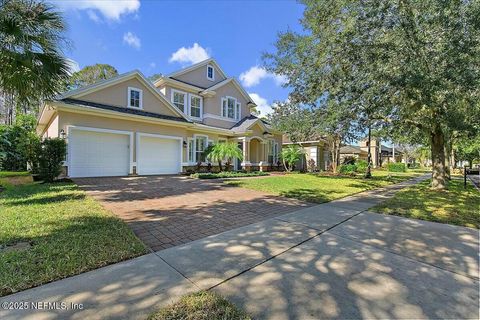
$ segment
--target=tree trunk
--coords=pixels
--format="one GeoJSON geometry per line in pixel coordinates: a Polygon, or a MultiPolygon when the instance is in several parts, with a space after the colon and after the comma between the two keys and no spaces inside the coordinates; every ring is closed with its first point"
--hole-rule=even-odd
{"type": "Polygon", "coordinates": [[[450,149],[450,161],[453,169],[456,169],[457,168],[457,164],[455,158],[455,152],[453,147],[453,143],[450,149]]]}
{"type": "Polygon", "coordinates": [[[333,173],[337,173],[337,169],[339,160],[339,154],[340,144],[338,139],[334,139],[332,142],[331,150],[332,158],[332,167],[333,173]]]}
{"type": "Polygon", "coordinates": [[[222,170],[223,172],[222,167],[222,160],[218,160],[219,168],[220,173],[222,170]]]}
{"type": "Polygon", "coordinates": [[[445,164],[444,135],[441,128],[438,125],[431,134],[431,140],[432,162],[432,183],[431,185],[432,189],[441,190],[446,188],[446,175],[445,164]]]}
{"type": "Polygon", "coordinates": [[[372,177],[371,172],[371,128],[369,125],[368,132],[368,142],[367,147],[368,147],[367,166],[367,170],[365,174],[365,178],[370,178],[372,177]]]}
{"type": "Polygon", "coordinates": [[[446,173],[446,178],[449,180],[451,180],[451,176],[452,168],[451,160],[449,154],[450,156],[450,143],[446,142],[448,143],[445,143],[444,151],[445,157],[445,163],[446,169],[445,167],[446,173]]]}

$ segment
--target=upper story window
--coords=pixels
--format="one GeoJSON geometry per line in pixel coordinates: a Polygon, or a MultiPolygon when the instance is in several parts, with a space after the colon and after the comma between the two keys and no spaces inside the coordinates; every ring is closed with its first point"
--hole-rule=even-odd
{"type": "Polygon", "coordinates": [[[177,91],[172,89],[172,103],[181,111],[185,113],[186,108],[187,94],[184,92],[177,91]]]}
{"type": "Polygon", "coordinates": [[[222,104],[222,108],[221,113],[222,117],[225,117],[231,119],[238,120],[240,119],[240,115],[241,105],[235,98],[231,97],[225,97],[227,98],[222,98],[221,102],[222,104]]]}
{"type": "Polygon", "coordinates": [[[212,80],[212,81],[215,80],[215,70],[213,66],[209,65],[207,65],[207,79],[212,80]]]}
{"type": "Polygon", "coordinates": [[[128,101],[127,106],[133,108],[137,108],[142,109],[143,107],[142,103],[143,97],[142,98],[143,93],[141,89],[134,88],[132,87],[128,87],[128,101]]]}
{"type": "Polygon", "coordinates": [[[203,111],[203,101],[202,97],[196,95],[173,89],[171,91],[171,100],[174,105],[180,110],[184,113],[191,117],[201,119],[203,111]]]}
{"type": "Polygon", "coordinates": [[[190,116],[196,118],[201,118],[202,116],[202,98],[198,96],[194,95],[190,95],[190,116]]]}

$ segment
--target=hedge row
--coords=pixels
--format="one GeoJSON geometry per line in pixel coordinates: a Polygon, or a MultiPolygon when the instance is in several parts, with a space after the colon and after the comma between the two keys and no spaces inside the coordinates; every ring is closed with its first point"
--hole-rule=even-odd
{"type": "Polygon", "coordinates": [[[257,171],[249,172],[235,172],[227,171],[229,172],[209,173],[195,173],[189,176],[193,178],[204,179],[211,179],[230,178],[244,177],[265,176],[270,174],[266,172],[257,171]]]}

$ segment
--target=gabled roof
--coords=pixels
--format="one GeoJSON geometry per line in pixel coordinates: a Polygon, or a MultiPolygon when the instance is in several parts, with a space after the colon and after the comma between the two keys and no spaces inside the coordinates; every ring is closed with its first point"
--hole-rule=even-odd
{"type": "Polygon", "coordinates": [[[131,114],[149,117],[153,118],[162,119],[181,122],[189,122],[185,118],[159,114],[136,109],[129,108],[109,105],[98,103],[81,100],[68,98],[64,98],[66,99],[58,100],[64,103],[72,105],[77,105],[90,107],[107,110],[114,111],[122,113],[131,114]]]}
{"type": "Polygon", "coordinates": [[[195,91],[198,93],[200,93],[206,89],[207,88],[196,86],[198,85],[191,84],[187,82],[179,80],[173,78],[161,77],[163,78],[159,78],[153,82],[154,86],[157,87],[164,83],[167,83],[175,85],[187,90],[190,90],[195,91]]]}
{"type": "Polygon", "coordinates": [[[174,72],[167,75],[165,76],[170,78],[178,76],[194,70],[198,68],[202,67],[208,64],[211,64],[215,66],[220,73],[224,78],[228,78],[224,72],[219,65],[212,57],[208,59],[192,65],[188,67],[174,72]]]}
{"type": "Polygon", "coordinates": [[[287,134],[283,134],[282,137],[282,143],[285,144],[305,144],[309,143],[313,144],[314,143],[318,143],[322,142],[325,143],[327,142],[325,138],[319,135],[314,135],[312,136],[308,139],[302,141],[294,142],[289,138],[287,134]]]}
{"type": "Polygon", "coordinates": [[[271,130],[270,126],[265,122],[261,119],[253,115],[248,115],[250,116],[245,117],[241,120],[231,127],[231,130],[237,133],[244,132],[248,130],[254,125],[257,123],[267,132],[271,130]]]}
{"type": "Polygon", "coordinates": [[[253,105],[256,106],[256,104],[254,103],[249,95],[235,78],[228,78],[204,90],[201,94],[206,94],[209,92],[215,91],[217,89],[229,83],[233,83],[243,96],[248,102],[248,103],[253,105]]]}
{"type": "Polygon", "coordinates": [[[109,79],[100,81],[88,86],[87,86],[66,92],[56,97],[57,100],[62,100],[68,98],[78,99],[87,94],[92,93],[124,81],[133,78],[135,78],[144,84],[144,85],[149,91],[163,102],[170,109],[176,114],[185,119],[188,120],[184,113],[179,110],[162,94],[156,89],[150,81],[146,79],[144,75],[138,70],[134,70],[129,72],[113,77],[109,79]]]}
{"type": "Polygon", "coordinates": [[[340,153],[343,154],[358,154],[362,153],[363,150],[360,147],[351,145],[347,145],[340,148],[340,153]]]}

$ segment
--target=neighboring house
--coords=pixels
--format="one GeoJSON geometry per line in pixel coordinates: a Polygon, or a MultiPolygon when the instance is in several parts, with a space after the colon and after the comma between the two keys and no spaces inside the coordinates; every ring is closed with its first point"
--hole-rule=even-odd
{"type": "Polygon", "coordinates": [[[243,150],[243,161],[236,160],[233,167],[237,170],[268,170],[276,161],[281,148],[282,136],[262,120],[250,114],[250,110],[255,104],[236,79],[227,77],[215,60],[209,59],[160,78],[152,84],[137,70],[82,88],[70,91],[51,101],[46,101],[39,117],[37,132],[43,137],[63,137],[67,140],[68,152],[65,164],[67,176],[72,177],[121,176],[136,174],[174,174],[208,164],[204,150],[211,144],[233,141],[243,150]]]}
{"type": "MultiPolygon", "coordinates": [[[[379,139],[371,138],[371,155],[372,163],[373,167],[381,167],[384,163],[393,162],[402,162],[403,153],[399,150],[382,145],[379,139]]],[[[342,146],[340,149],[340,163],[342,163],[346,157],[353,157],[358,159],[367,161],[368,155],[368,139],[364,139],[359,142],[359,146],[349,145],[342,146]]]]}
{"type": "Polygon", "coordinates": [[[314,159],[315,170],[320,171],[329,170],[331,162],[330,154],[327,148],[327,144],[325,140],[320,138],[308,141],[296,142],[292,142],[285,134],[283,137],[283,146],[296,145],[300,146],[303,150],[303,155],[301,159],[295,165],[295,169],[305,170],[309,170],[308,166],[309,160],[314,159]]]}
{"type": "Polygon", "coordinates": [[[345,159],[348,158],[352,157],[356,159],[363,160],[367,160],[368,155],[368,151],[363,149],[358,146],[350,145],[345,145],[340,148],[340,163],[344,163],[345,159]]]}

